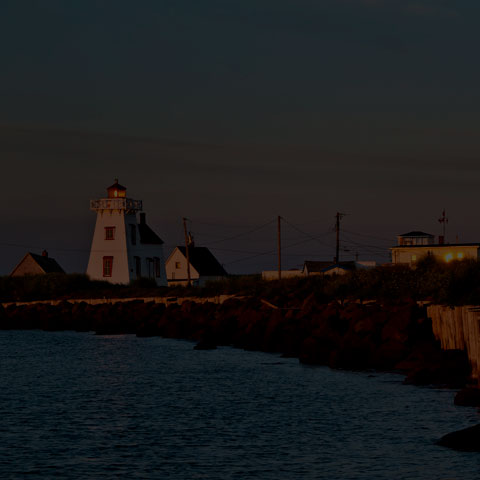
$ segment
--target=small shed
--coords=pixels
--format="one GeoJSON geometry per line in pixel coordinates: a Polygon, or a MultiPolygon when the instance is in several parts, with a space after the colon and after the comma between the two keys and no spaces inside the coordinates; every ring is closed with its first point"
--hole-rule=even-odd
{"type": "Polygon", "coordinates": [[[27,253],[9,275],[13,277],[29,275],[39,275],[51,273],[65,273],[65,272],[55,259],[48,256],[48,252],[44,250],[41,255],[36,254],[29,252],[27,253]]]}

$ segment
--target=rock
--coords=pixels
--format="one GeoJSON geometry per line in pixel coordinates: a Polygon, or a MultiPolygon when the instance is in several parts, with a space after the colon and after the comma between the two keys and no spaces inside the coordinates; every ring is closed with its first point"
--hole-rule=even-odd
{"type": "Polygon", "coordinates": [[[466,353],[460,350],[446,350],[440,352],[439,361],[429,362],[410,372],[404,382],[405,384],[422,385],[427,385],[431,384],[438,385],[443,385],[452,388],[461,388],[469,381],[470,373],[470,367],[466,353]]]}
{"type": "Polygon", "coordinates": [[[476,388],[468,387],[470,388],[465,388],[459,391],[456,395],[454,401],[455,405],[463,406],[480,407],[480,389],[476,388]]]}
{"type": "Polygon", "coordinates": [[[195,350],[212,350],[217,349],[217,346],[213,341],[205,339],[198,342],[194,347],[195,350]]]}
{"type": "Polygon", "coordinates": [[[444,436],[436,442],[437,445],[444,446],[453,449],[463,451],[480,451],[480,424],[468,428],[450,433],[444,436]]]}

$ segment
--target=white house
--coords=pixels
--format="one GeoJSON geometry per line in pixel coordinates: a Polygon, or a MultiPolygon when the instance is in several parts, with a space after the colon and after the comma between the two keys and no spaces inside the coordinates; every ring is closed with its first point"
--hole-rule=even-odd
{"type": "MultiPolygon", "coordinates": [[[[228,275],[223,267],[213,255],[208,248],[191,245],[189,248],[190,272],[190,278],[193,286],[203,286],[207,281],[218,280],[223,278],[228,275]]],[[[188,285],[188,279],[186,247],[178,246],[171,253],[166,262],[166,267],[168,286],[177,285],[188,285]]]]}
{"type": "Polygon", "coordinates": [[[158,236],[146,223],[146,213],[140,213],[140,222],[137,221],[137,213],[142,210],[142,201],[127,198],[126,189],[115,180],[114,184],[107,188],[107,197],[90,201],[90,209],[97,212],[97,216],[88,265],[86,274],[92,279],[108,281],[112,283],[127,284],[132,280],[142,277],[154,278],[158,286],[167,285],[163,251],[163,242],[158,236]]]}

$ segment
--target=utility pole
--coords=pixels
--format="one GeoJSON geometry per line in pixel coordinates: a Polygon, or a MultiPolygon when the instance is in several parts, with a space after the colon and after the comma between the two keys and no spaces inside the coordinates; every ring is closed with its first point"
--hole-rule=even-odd
{"type": "Polygon", "coordinates": [[[346,215],[339,212],[337,212],[336,215],[336,223],[335,227],[336,233],[336,254],[334,260],[335,264],[339,263],[339,259],[340,241],[340,220],[344,217],[342,216],[346,215]]]}
{"type": "Polygon", "coordinates": [[[187,218],[183,217],[183,221],[185,240],[186,253],[187,263],[187,270],[188,286],[191,286],[190,264],[189,243],[189,239],[187,230],[187,226],[186,224],[187,218]]]}
{"type": "Polygon", "coordinates": [[[278,259],[278,278],[280,281],[281,277],[281,220],[282,216],[278,216],[277,231],[277,239],[278,259]]]}

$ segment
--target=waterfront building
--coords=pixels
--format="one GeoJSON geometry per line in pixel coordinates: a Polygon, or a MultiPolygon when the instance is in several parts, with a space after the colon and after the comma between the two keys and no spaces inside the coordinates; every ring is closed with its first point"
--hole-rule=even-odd
{"type": "Polygon", "coordinates": [[[61,266],[57,262],[54,258],[49,257],[48,253],[45,249],[40,256],[30,252],[26,254],[12,271],[10,275],[13,277],[29,275],[41,275],[51,273],[65,273],[61,266]]]}
{"type": "Polygon", "coordinates": [[[118,183],[117,178],[114,184],[107,188],[107,197],[90,201],[90,209],[96,212],[97,216],[88,265],[86,274],[92,279],[108,281],[112,283],[127,284],[132,280],[144,277],[154,279],[158,286],[167,285],[163,250],[163,240],[146,224],[146,214],[142,212],[143,205],[141,200],[135,200],[127,197],[127,189],[118,183]],[[139,212],[139,221],[136,219],[139,212]]]}
{"type": "MultiPolygon", "coordinates": [[[[188,254],[190,265],[190,276],[191,284],[197,286],[204,286],[207,281],[220,280],[228,275],[224,268],[210,251],[207,247],[195,247],[193,243],[188,246],[188,254]]],[[[166,267],[168,286],[177,285],[188,285],[187,252],[185,246],[176,246],[166,261],[166,267]]]]}
{"type": "Polygon", "coordinates": [[[437,244],[434,236],[423,232],[415,231],[397,236],[397,246],[391,247],[392,263],[413,266],[423,257],[430,255],[439,260],[447,263],[453,260],[473,259],[477,260],[480,259],[480,243],[461,243],[449,244],[444,242],[444,237],[440,236],[437,244]]]}

